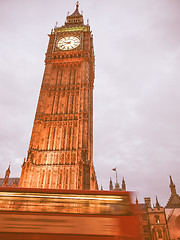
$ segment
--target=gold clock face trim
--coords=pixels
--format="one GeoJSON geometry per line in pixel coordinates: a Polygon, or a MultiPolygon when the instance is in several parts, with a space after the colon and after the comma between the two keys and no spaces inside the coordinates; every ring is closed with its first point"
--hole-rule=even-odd
{"type": "Polygon", "coordinates": [[[71,50],[77,48],[80,44],[80,39],[78,37],[72,36],[66,36],[68,37],[64,37],[59,40],[57,44],[57,47],[61,50],[71,50]]]}

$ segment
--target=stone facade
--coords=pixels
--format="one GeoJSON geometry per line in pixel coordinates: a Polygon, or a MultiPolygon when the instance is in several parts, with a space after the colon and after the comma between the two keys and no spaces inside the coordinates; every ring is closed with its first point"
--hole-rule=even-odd
{"type": "Polygon", "coordinates": [[[18,187],[33,188],[70,189],[89,189],[94,190],[98,188],[93,162],[93,95],[94,73],[94,60],[93,39],[89,25],[85,25],[83,21],[83,17],[79,12],[77,3],[75,12],[66,18],[65,26],[59,27],[55,27],[51,32],[45,62],[45,69],[32,132],[28,155],[23,164],[19,185],[18,187]],[[66,46],[58,47],[60,40],[65,42],[66,46]],[[79,43],[77,47],[72,48],[69,43],[76,44],[79,43]],[[74,39],[70,41],[70,36],[74,39]]]}
{"type": "Polygon", "coordinates": [[[171,195],[165,207],[160,206],[159,202],[158,201],[156,197],[156,202],[155,206],[151,207],[151,199],[149,198],[145,198],[145,204],[139,204],[138,201],[136,203],[139,208],[140,211],[139,216],[142,227],[143,227],[144,237],[145,240],[157,240],[161,239],[164,240],[168,239],[175,240],[179,240],[180,238],[180,197],[177,193],[176,191],[176,187],[173,181],[171,175],[170,178],[170,184],[169,186],[171,191],[171,195]]]}
{"type": "Polygon", "coordinates": [[[144,240],[170,240],[169,232],[167,222],[164,208],[159,204],[157,197],[156,198],[156,202],[155,206],[152,207],[151,204],[151,200],[148,196],[146,199],[145,197],[145,204],[139,204],[140,214],[140,221],[142,226],[142,230],[144,235],[144,240]]]}

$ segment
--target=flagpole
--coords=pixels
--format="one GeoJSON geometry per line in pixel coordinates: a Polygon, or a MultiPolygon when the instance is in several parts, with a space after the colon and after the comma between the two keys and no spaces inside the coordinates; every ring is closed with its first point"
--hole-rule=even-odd
{"type": "Polygon", "coordinates": [[[116,170],[116,183],[118,183],[117,174],[117,167],[116,170]]]}
{"type": "Polygon", "coordinates": [[[112,170],[116,172],[116,185],[118,183],[117,172],[117,167],[113,168],[112,170]]]}

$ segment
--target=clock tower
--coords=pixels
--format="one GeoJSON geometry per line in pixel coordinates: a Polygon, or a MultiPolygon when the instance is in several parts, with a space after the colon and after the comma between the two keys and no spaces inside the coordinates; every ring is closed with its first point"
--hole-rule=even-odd
{"type": "Polygon", "coordinates": [[[45,62],[45,69],[40,92],[34,123],[30,143],[27,159],[24,160],[20,180],[19,187],[34,188],[69,189],[85,189],[94,190],[98,189],[97,181],[93,163],[93,95],[94,73],[94,61],[93,38],[90,30],[90,26],[84,24],[83,17],[79,12],[79,5],[77,1],[75,12],[67,16],[65,24],[61,27],[56,27],[51,31],[45,62]]]}

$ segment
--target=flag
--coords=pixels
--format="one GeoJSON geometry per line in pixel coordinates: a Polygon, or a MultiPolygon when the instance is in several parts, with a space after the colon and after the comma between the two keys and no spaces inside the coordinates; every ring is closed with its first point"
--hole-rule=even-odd
{"type": "Polygon", "coordinates": [[[114,171],[116,171],[116,168],[111,169],[114,171]]]}

